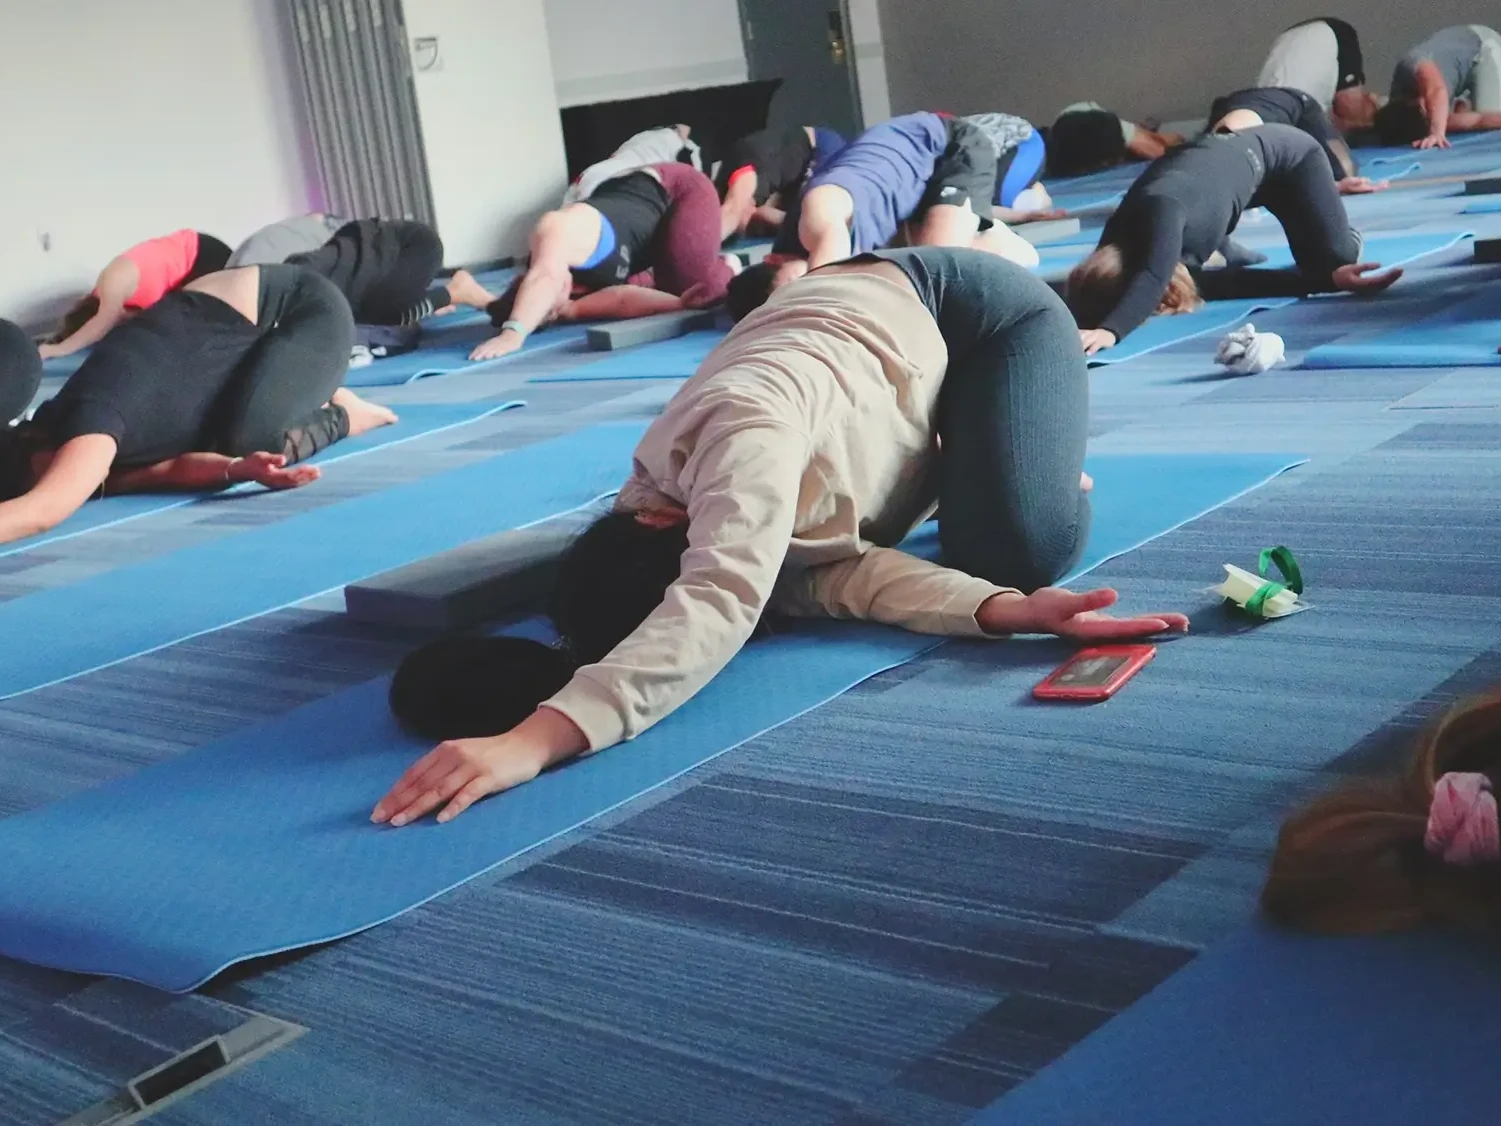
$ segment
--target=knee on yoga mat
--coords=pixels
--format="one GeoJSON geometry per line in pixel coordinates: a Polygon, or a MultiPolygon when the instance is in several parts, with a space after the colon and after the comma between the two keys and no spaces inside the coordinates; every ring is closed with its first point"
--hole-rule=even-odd
{"type": "Polygon", "coordinates": [[[1501,926],[1501,862],[1495,793],[1501,786],[1501,688],[1458,706],[1421,736],[1405,773],[1350,781],[1290,817],[1282,828],[1262,898],[1262,909],[1277,922],[1313,931],[1342,934],[1387,932],[1431,923],[1468,925],[1492,931],[1501,926]]]}
{"type": "Polygon", "coordinates": [[[686,522],[660,526],[641,522],[633,511],[614,511],[600,518],[572,542],[560,561],[548,610],[561,641],[557,649],[514,638],[456,638],[438,642],[410,654],[393,680],[390,698],[393,713],[405,728],[426,738],[443,739],[501,734],[517,724],[568,681],[576,667],[598,662],[628,636],[660,605],[669,586],[678,578],[688,542],[686,522]]]}
{"type": "MultiPolygon", "coordinates": [[[[1070,272],[1065,288],[1065,299],[1079,326],[1086,329],[1097,328],[1115,308],[1122,296],[1129,280],[1119,247],[1107,245],[1097,249],[1070,272]]],[[[1176,267],[1155,313],[1165,315],[1193,312],[1202,304],[1196,284],[1186,266],[1180,263],[1176,267]]]]}

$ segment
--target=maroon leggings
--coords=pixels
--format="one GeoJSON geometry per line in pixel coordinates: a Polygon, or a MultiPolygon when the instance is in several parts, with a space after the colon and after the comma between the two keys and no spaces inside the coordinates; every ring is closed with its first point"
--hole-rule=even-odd
{"type": "Polygon", "coordinates": [[[678,297],[696,284],[708,286],[710,299],[722,299],[733,275],[731,269],[722,257],[720,200],[711,179],[685,163],[665,163],[650,166],[659,177],[670,199],[669,209],[658,228],[654,242],[652,286],[678,297]]]}

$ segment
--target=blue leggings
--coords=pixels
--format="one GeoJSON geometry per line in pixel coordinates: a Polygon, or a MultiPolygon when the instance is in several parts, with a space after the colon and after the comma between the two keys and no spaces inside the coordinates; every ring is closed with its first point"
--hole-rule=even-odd
{"type": "Polygon", "coordinates": [[[1040,132],[1034,130],[1030,137],[1001,157],[997,165],[997,192],[994,203],[1004,207],[1011,207],[1022,192],[1037,183],[1042,174],[1046,159],[1046,144],[1040,132]]]}

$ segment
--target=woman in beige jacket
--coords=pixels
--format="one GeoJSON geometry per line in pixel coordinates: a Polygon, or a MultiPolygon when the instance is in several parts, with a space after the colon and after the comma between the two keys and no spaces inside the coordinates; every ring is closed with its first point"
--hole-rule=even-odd
{"type": "Polygon", "coordinates": [[[1049,586],[1076,563],[1088,538],[1090,481],[1082,474],[1088,416],[1088,375],[1073,319],[1059,297],[1020,267],[978,250],[920,248],[882,252],[825,268],[783,289],[736,327],[645,433],[613,511],[583,535],[562,562],[551,612],[563,646],[482,637],[440,642],[411,656],[393,682],[392,706],[406,727],[444,742],[405,773],[373,812],[375,822],[402,825],[437,809],[446,821],[481,797],[528,781],[550,765],[631,739],[689,700],[753,637],[765,613],[867,619],[934,635],[976,637],[1048,632],[1087,642],[1117,641],[1188,628],[1179,613],[1117,620],[1099,612],[1117,599],[1110,589],[1078,593],[1049,586]],[[895,548],[939,503],[943,567],[895,548]]]}

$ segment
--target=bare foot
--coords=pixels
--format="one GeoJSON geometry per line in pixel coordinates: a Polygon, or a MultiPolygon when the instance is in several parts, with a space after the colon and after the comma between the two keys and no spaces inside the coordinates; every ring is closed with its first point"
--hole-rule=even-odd
{"type": "Polygon", "coordinates": [[[366,401],[347,388],[340,388],[331,398],[331,403],[343,407],[349,418],[349,437],[354,437],[386,425],[395,424],[398,420],[398,416],[386,407],[366,401]]]}
{"type": "Polygon", "coordinates": [[[453,303],[483,309],[497,298],[487,290],[466,270],[460,269],[445,284],[453,303]]]}

